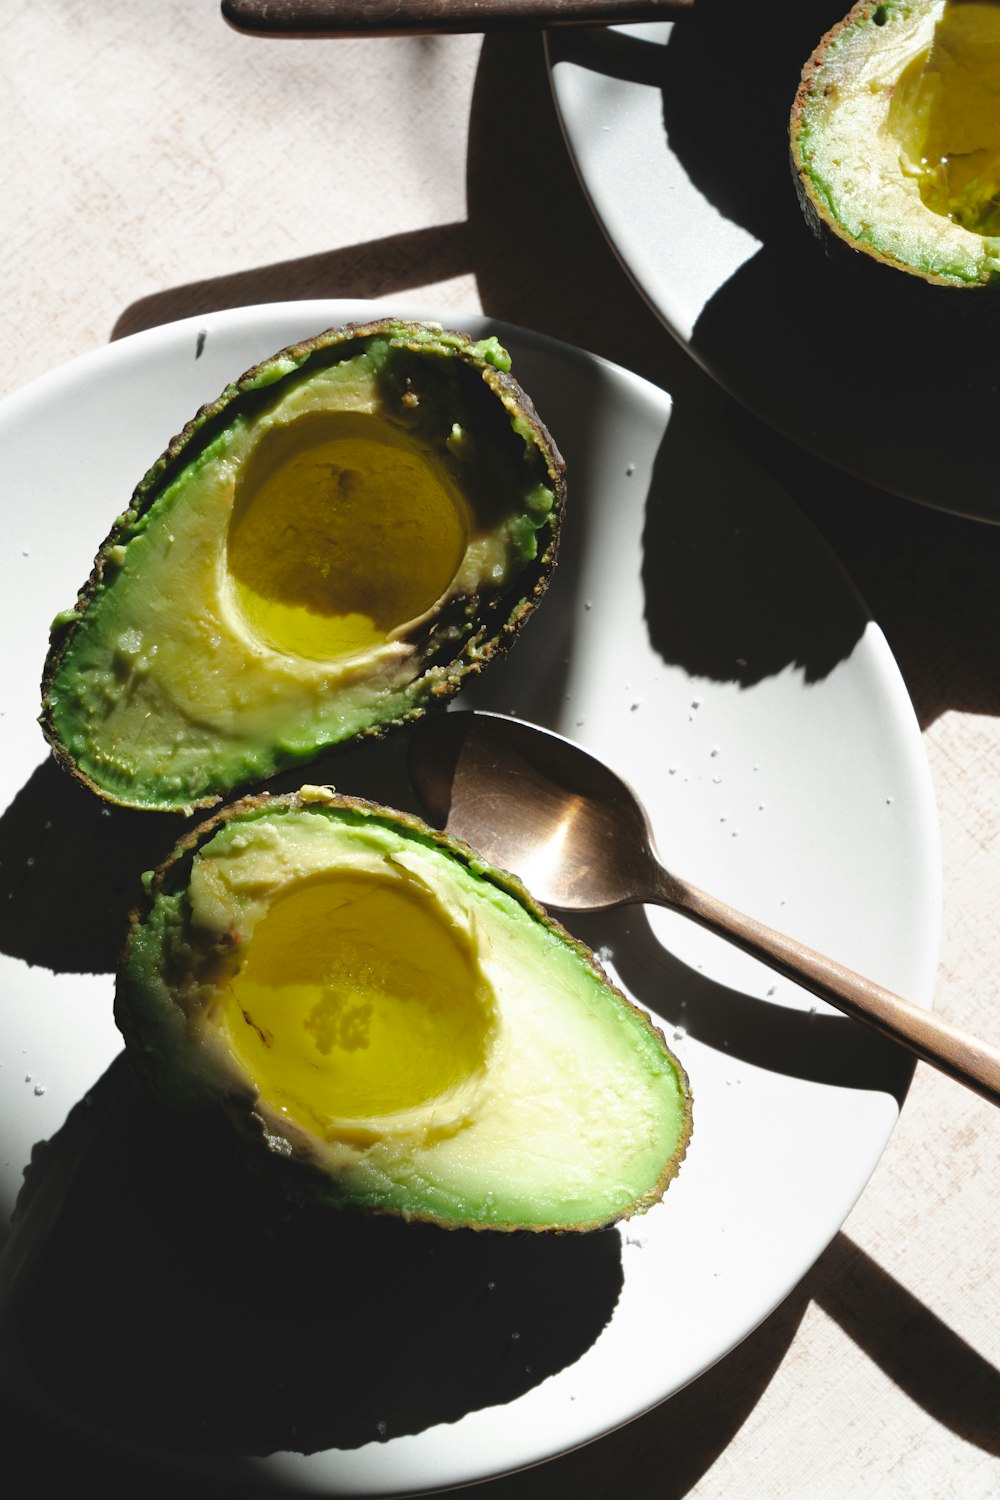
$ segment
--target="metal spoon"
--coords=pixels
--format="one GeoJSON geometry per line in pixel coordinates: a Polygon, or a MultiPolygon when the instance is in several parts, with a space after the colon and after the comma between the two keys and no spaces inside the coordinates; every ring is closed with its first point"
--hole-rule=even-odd
{"type": "Polygon", "coordinates": [[[425,720],[413,733],[409,754],[410,777],[431,821],[468,843],[492,863],[517,874],[539,902],[566,911],[593,911],[637,902],[662,905],[690,917],[832,1005],[867,1024],[994,1103],[1000,1105],[1000,1052],[865,978],[734,909],[669,872],[654,853],[648,819],[634,792],[611,770],[579,746],[555,734],[511,718],[477,711],[446,713],[425,720]]]}

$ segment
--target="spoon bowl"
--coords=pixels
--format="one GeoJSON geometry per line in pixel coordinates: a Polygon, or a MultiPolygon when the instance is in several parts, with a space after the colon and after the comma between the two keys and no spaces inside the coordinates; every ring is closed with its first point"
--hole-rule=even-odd
{"type": "Polygon", "coordinates": [[[842,965],[738,911],[673,874],[658,860],[647,816],[635,792],[607,766],[576,743],[524,721],[482,711],[464,711],[429,717],[414,731],[409,748],[410,777],[430,821],[468,843],[492,863],[518,876],[540,903],[566,911],[593,911],[634,903],[657,904],[679,912],[731,942],[805,989],[892,1039],[995,1104],[1000,1104],[1000,1052],[842,965]]]}
{"type": "Polygon", "coordinates": [[[423,721],[411,741],[410,776],[430,820],[463,839],[492,862],[516,874],[540,902],[567,911],[595,911],[644,900],[657,871],[648,821],[636,795],[610,768],[577,745],[550,732],[512,718],[476,711],[443,715],[423,721]]]}

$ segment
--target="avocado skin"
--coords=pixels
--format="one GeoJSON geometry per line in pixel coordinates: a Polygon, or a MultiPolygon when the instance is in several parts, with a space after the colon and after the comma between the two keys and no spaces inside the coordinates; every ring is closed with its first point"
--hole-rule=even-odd
{"type": "Polygon", "coordinates": [[[825,76],[833,54],[848,46],[860,49],[853,34],[873,33],[890,27],[897,16],[907,19],[912,12],[929,8],[929,0],[857,0],[845,16],[824,34],[803,68],[791,110],[789,126],[789,159],[797,196],[805,221],[837,272],[855,280],[860,295],[886,293],[888,283],[882,268],[893,269],[905,275],[887,279],[900,314],[945,319],[987,316],[994,320],[1000,311],[1000,271],[984,268],[977,279],[941,274],[856,237],[842,224],[815,180],[801,140],[811,108],[830,86],[825,76]],[[974,299],[943,295],[945,291],[981,294],[974,299]]]}
{"type": "Polygon", "coordinates": [[[217,805],[227,794],[311,759],[329,749],[383,736],[447,702],[467,676],[481,672],[495,656],[505,654],[544,594],[557,559],[566,488],[565,462],[530,398],[505,366],[510,363],[494,338],[476,342],[469,335],[428,324],[387,318],[332,328],[282,350],[252,368],[226,387],[216,400],[203,406],[175,437],[137,485],[127,510],[117,517],[72,608],[55,618],[42,677],[40,725],[57,762],[95,794],[114,804],[156,810],[188,812],[217,805]],[[457,646],[448,627],[450,614],[442,615],[438,652],[424,663],[405,710],[367,725],[346,739],[329,739],[315,745],[309,754],[275,745],[273,763],[262,771],[220,777],[217,785],[184,796],[165,796],[161,801],[104,784],[82,767],[64,741],[57,724],[54,695],[61,667],[92,601],[115,569],[114,552],[128,542],[160,494],[238,413],[273,397],[275,383],[331,359],[346,358],[378,339],[387,339],[400,348],[453,358],[479,378],[503,406],[516,430],[541,454],[553,498],[551,510],[537,531],[538,551],[501,595],[483,604],[471,634],[457,646]]]}
{"type": "Polygon", "coordinates": [[[504,1232],[589,1232],[645,1212],[662,1198],[685,1159],[693,1128],[693,1097],[687,1071],[666,1044],[662,1031],[611,982],[595,954],[539,905],[516,876],[489,864],[464,842],[431,827],[418,816],[322,788],[311,788],[298,793],[249,795],[219,810],[181,838],[157,869],[143,877],[144,897],[132,911],[118,970],[114,1015],[134,1071],[185,1132],[231,1170],[251,1173],[266,1191],[300,1203],[434,1224],[446,1229],[464,1228],[504,1232]],[[158,899],[184,893],[198,852],[228,823],[323,810],[384,822],[445,855],[509,897],[587,969],[625,1015],[655,1043],[680,1101],[674,1143],[646,1190],[616,1211],[562,1223],[530,1222],[501,1216],[457,1218],[445,1194],[407,1203],[367,1200],[343,1189],[318,1160],[303,1132],[290,1124],[283,1140],[275,1141],[272,1120],[263,1119],[253,1087],[240,1088],[213,1077],[198,1059],[187,1072],[177,1068],[176,1057],[184,1052],[179,1007],[169,1014],[131,974],[145,923],[158,899]]]}

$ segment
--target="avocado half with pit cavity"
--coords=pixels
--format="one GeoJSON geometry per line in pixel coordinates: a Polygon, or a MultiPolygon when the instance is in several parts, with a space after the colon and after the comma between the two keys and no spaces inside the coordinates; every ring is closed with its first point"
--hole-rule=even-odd
{"type": "Polygon", "coordinates": [[[166,1105],[225,1139],[292,1197],[460,1227],[587,1230],[646,1209],[661,1197],[685,1153],[692,1123],[687,1075],[649,1019],[612,985],[592,954],[539,908],[516,879],[485,864],[472,850],[413,817],[311,786],[289,796],[248,798],[217,814],[182,842],[147,884],[148,900],[134,915],[119,975],[115,1012],[134,1066],[166,1105]]]}
{"type": "Polygon", "coordinates": [[[102,547],[76,605],[55,621],[43,682],[42,726],[58,758],[100,795],[116,803],[167,811],[215,804],[222,795],[361,736],[382,733],[442,701],[511,641],[543,592],[555,558],[565,487],[563,460],[529,399],[509,372],[510,359],[494,338],[476,343],[435,326],[387,320],[331,330],[279,353],[245,374],[194,417],[145,476],[102,547]]]}
{"type": "Polygon", "coordinates": [[[926,0],[862,0],[824,37],[804,69],[790,119],[791,154],[801,202],[812,226],[874,259],[934,283],[969,289],[989,287],[1000,279],[1000,12],[998,4],[926,0]]]}

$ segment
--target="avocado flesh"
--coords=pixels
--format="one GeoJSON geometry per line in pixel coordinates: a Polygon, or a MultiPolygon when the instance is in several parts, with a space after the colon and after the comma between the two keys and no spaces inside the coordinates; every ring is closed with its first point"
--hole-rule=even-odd
{"type": "Polygon", "coordinates": [[[1000,175],[1000,6],[984,3],[949,3],[945,0],[862,0],[823,41],[806,67],[791,117],[792,156],[803,204],[812,222],[867,254],[931,281],[965,287],[982,286],[1000,277],[1000,215],[996,199],[1000,175]]]}
{"type": "Polygon", "coordinates": [[[399,722],[448,694],[508,642],[541,593],[554,558],[564,481],[561,459],[493,340],[478,346],[429,326],[382,323],[327,333],[252,370],[193,422],[145,479],[104,545],[75,609],[56,624],[44,679],[42,724],[59,757],[98,792],[117,803],[169,810],[210,805],[230,790],[316,756],[323,749],[399,722]]]}
{"type": "Polygon", "coordinates": [[[291,797],[246,799],[204,826],[152,880],[148,907],[135,917],[119,979],[115,1011],[134,1063],[166,1104],[191,1117],[222,1112],[250,1159],[277,1175],[291,1194],[352,1208],[477,1227],[587,1229],[644,1209],[659,1198],[680,1164],[690,1131],[690,1099],[684,1072],[648,1019],[611,985],[591,954],[542,912],[515,880],[479,862],[471,851],[409,817],[313,787],[291,797]]]}

